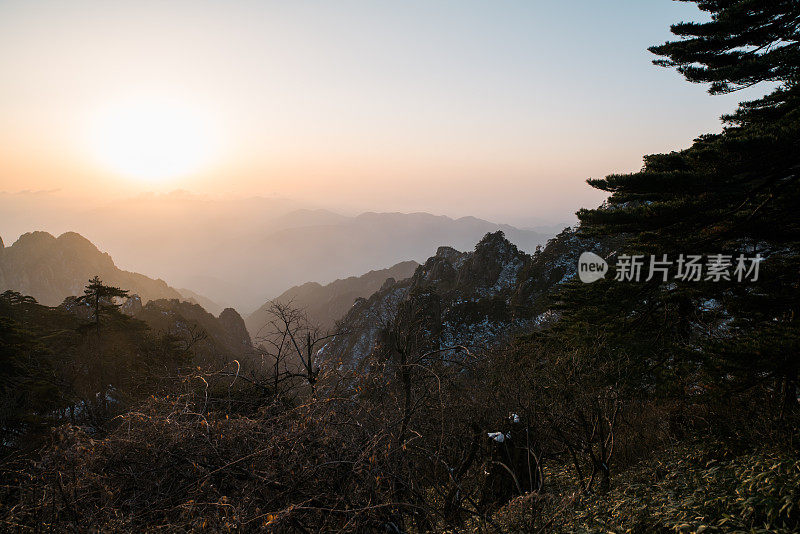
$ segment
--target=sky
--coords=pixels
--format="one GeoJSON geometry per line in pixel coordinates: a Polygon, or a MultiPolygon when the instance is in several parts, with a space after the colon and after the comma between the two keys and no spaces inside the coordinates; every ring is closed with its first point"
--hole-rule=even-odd
{"type": "Polygon", "coordinates": [[[569,220],[578,208],[596,206],[604,196],[586,185],[585,179],[640,169],[643,155],[685,148],[697,135],[720,130],[719,116],[734,109],[738,101],[761,94],[761,89],[725,96],[708,96],[703,86],[689,84],[673,71],[653,66],[647,47],[670,39],[669,24],[701,17],[693,5],[665,0],[554,1],[527,0],[355,1],[113,1],[1,0],[0,9],[0,192],[50,190],[95,201],[178,189],[220,197],[275,196],[341,211],[422,211],[453,216],[471,215],[519,225],[569,220]]]}

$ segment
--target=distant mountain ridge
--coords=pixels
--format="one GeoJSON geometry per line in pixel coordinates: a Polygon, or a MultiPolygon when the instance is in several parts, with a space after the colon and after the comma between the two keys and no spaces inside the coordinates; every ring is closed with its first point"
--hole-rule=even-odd
{"type": "MultiPolygon", "coordinates": [[[[406,260],[423,261],[444,242],[458,248],[470,248],[486,233],[502,231],[523,250],[532,252],[550,236],[470,217],[455,219],[423,213],[368,213],[342,219],[338,223],[287,228],[273,232],[249,245],[255,261],[233,263],[236,253],[231,249],[241,246],[229,241],[220,251],[217,268],[224,264],[235,267],[243,280],[253,280],[250,291],[238,297],[237,301],[251,302],[256,295],[252,288],[263,288],[262,304],[265,297],[283,290],[276,284],[285,279],[289,285],[298,285],[309,280],[324,281],[381,268],[406,260]]],[[[231,286],[231,294],[240,294],[238,290],[231,286]]]]}
{"type": "MultiPolygon", "coordinates": [[[[291,288],[276,298],[275,301],[303,309],[307,314],[311,322],[324,330],[331,330],[337,321],[342,318],[353,305],[356,299],[370,296],[389,280],[393,283],[397,280],[402,280],[412,275],[419,264],[413,261],[405,261],[386,269],[371,271],[365,274],[337,280],[327,285],[311,282],[291,288]]],[[[245,322],[252,337],[257,337],[259,331],[269,319],[268,314],[269,303],[267,303],[246,318],[245,322]]]]}

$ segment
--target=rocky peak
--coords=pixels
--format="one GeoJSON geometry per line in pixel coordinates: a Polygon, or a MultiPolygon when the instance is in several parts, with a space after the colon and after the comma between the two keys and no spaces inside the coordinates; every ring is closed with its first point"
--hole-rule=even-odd
{"type": "Polygon", "coordinates": [[[32,232],[28,232],[21,235],[11,247],[22,248],[35,247],[54,242],[56,238],[50,233],[42,231],[36,231],[32,232]]]}
{"type": "MultiPolygon", "coordinates": [[[[549,241],[533,258],[506,239],[502,231],[486,234],[471,252],[459,252],[450,247],[440,247],[436,254],[419,267],[411,279],[383,288],[366,300],[358,301],[341,322],[348,336],[338,336],[325,347],[324,353],[337,361],[350,361],[346,365],[355,368],[365,362],[377,345],[382,327],[396,317],[401,306],[414,306],[414,299],[420,296],[435,298],[438,315],[430,318],[426,331],[433,346],[464,345],[476,350],[487,347],[520,328],[537,328],[557,318],[549,309],[552,303],[547,296],[553,289],[574,277],[577,257],[582,250],[603,251],[606,245],[594,240],[579,238],[574,230],[568,229],[549,241]]],[[[423,309],[433,308],[426,304],[423,309]]]]}
{"type": "Polygon", "coordinates": [[[326,353],[344,355],[356,366],[376,347],[381,326],[395,317],[401,305],[410,309],[437,310],[436,317],[431,316],[427,330],[433,345],[463,344],[484,347],[503,332],[514,328],[516,319],[508,304],[518,283],[519,274],[531,258],[506,239],[502,231],[487,234],[471,252],[461,252],[449,246],[439,247],[436,253],[417,269],[413,277],[407,281],[391,284],[387,281],[381,289],[367,300],[358,302],[344,318],[343,323],[350,335],[338,338],[326,346],[326,353]],[[420,298],[435,301],[435,305],[427,301],[423,304],[420,298]]]}
{"type": "Polygon", "coordinates": [[[521,253],[517,247],[506,238],[503,231],[498,231],[493,233],[487,233],[479,242],[476,246],[474,256],[480,258],[490,258],[498,261],[505,262],[521,253]]]}
{"type": "Polygon", "coordinates": [[[435,256],[436,257],[442,258],[450,261],[454,261],[457,257],[461,255],[462,253],[454,248],[449,246],[440,246],[437,250],[435,256]]]}
{"type": "Polygon", "coordinates": [[[120,287],[139,295],[143,301],[159,298],[172,298],[181,297],[179,293],[160,280],[154,280],[140,274],[124,271],[116,267],[111,256],[99,250],[92,242],[75,232],[66,232],[56,238],[48,232],[36,231],[23,234],[13,245],[3,248],[0,258],[0,285],[32,296],[44,305],[56,306],[68,296],[81,294],[88,280],[97,275],[107,284],[120,287]]]}
{"type": "Polygon", "coordinates": [[[430,257],[424,264],[417,268],[412,278],[412,286],[419,287],[434,285],[441,288],[448,287],[454,283],[457,275],[457,269],[463,262],[464,258],[468,257],[470,253],[461,252],[449,246],[442,246],[437,249],[436,255],[430,257]]]}
{"type": "Polygon", "coordinates": [[[243,319],[235,309],[231,308],[225,308],[220,314],[218,319],[222,327],[231,335],[241,342],[242,345],[251,346],[251,340],[243,319]]]}
{"type": "Polygon", "coordinates": [[[59,236],[56,240],[57,243],[63,246],[78,248],[94,252],[99,252],[99,249],[89,240],[83,236],[75,232],[65,232],[59,236]]]}
{"type": "Polygon", "coordinates": [[[483,296],[500,292],[512,288],[517,282],[517,278],[521,269],[530,260],[530,256],[520,251],[516,246],[506,239],[502,231],[487,233],[476,246],[464,263],[458,274],[458,285],[463,288],[473,288],[475,292],[483,296]]]}
{"type": "Polygon", "coordinates": [[[452,256],[441,256],[437,255],[431,257],[421,266],[416,271],[412,279],[413,286],[417,287],[421,287],[429,285],[436,285],[440,286],[448,284],[454,280],[457,272],[453,264],[456,257],[452,256]]]}

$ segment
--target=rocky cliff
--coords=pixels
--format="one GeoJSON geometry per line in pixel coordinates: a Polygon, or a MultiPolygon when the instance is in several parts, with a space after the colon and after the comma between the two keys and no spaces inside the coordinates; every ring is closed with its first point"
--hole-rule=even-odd
{"type": "Polygon", "coordinates": [[[594,239],[581,238],[573,229],[566,229],[531,256],[522,252],[500,232],[488,233],[471,252],[461,252],[451,247],[441,246],[435,255],[418,267],[411,278],[386,284],[368,298],[359,299],[340,323],[344,334],[336,336],[322,350],[323,359],[345,368],[358,368],[372,354],[386,329],[396,322],[399,309],[417,308],[420,314],[424,313],[426,344],[432,347],[463,345],[474,351],[488,347],[519,329],[529,329],[552,319],[551,302],[548,295],[554,288],[575,277],[578,257],[583,250],[605,253],[607,246],[594,239]]]}

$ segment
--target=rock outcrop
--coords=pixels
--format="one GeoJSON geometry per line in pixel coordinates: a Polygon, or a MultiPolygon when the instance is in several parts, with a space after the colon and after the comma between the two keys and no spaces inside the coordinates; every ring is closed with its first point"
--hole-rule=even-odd
{"type": "Polygon", "coordinates": [[[134,316],[140,312],[143,306],[142,300],[138,295],[134,294],[123,303],[120,308],[120,311],[130,316],[134,316]]]}
{"type": "Polygon", "coordinates": [[[251,339],[246,327],[244,320],[236,310],[232,308],[225,308],[218,317],[219,324],[235,339],[243,346],[247,347],[251,347],[251,339]]]}
{"type": "Polygon", "coordinates": [[[148,302],[134,317],[145,322],[154,330],[172,333],[183,339],[196,338],[198,333],[205,333],[204,337],[198,341],[194,349],[206,360],[215,363],[230,361],[236,358],[241,363],[252,357],[251,342],[241,317],[235,310],[229,308],[223,311],[219,318],[205,311],[200,305],[174,299],[159,299],[148,302]]]}

